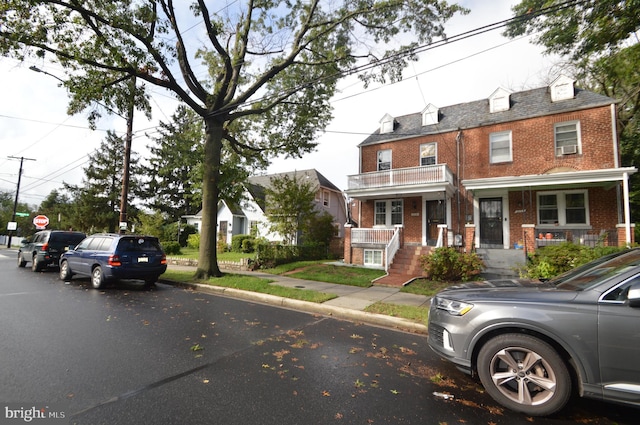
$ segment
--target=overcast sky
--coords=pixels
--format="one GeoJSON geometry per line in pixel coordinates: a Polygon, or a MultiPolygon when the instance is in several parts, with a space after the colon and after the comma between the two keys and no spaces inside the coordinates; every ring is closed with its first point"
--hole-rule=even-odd
{"type": "MultiPolygon", "coordinates": [[[[355,77],[341,81],[338,85],[339,90],[334,99],[334,119],[320,138],[318,150],[299,159],[275,159],[267,172],[272,173],[315,168],[342,190],[347,189],[347,176],[358,173],[358,144],[377,128],[380,119],[386,114],[398,116],[419,112],[430,103],[440,107],[487,98],[498,86],[516,91],[543,86],[556,76],[556,58],[543,56],[541,48],[531,44],[529,37],[511,41],[501,36],[501,30],[495,30],[434,48],[422,53],[419,61],[410,65],[405,72],[405,79],[399,83],[365,89],[355,77]]],[[[20,192],[20,201],[36,206],[54,189],[62,187],[63,183],[80,184],[83,176],[82,168],[87,166],[87,155],[97,149],[109,129],[121,134],[125,132],[125,120],[119,117],[103,118],[95,131],[89,130],[85,115],[67,116],[66,111],[68,101],[66,92],[55,78],[29,70],[29,66],[34,65],[62,78],[62,72],[49,64],[35,61],[21,64],[14,60],[0,57],[0,144],[2,151],[0,158],[0,190],[15,194],[20,161],[8,157],[25,157],[20,192]]],[[[458,2],[471,9],[471,14],[454,18],[445,28],[449,37],[513,17],[510,7],[518,2],[509,0],[467,0],[458,2]]],[[[167,121],[178,104],[169,94],[154,87],[148,87],[153,95],[154,118],[150,123],[140,113],[135,116],[133,150],[144,154],[149,143],[146,134],[153,133],[158,121],[167,121]]]]}

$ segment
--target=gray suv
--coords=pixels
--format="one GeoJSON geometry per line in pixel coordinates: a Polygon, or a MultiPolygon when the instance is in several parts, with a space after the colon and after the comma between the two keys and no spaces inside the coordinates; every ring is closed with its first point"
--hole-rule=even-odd
{"type": "Polygon", "coordinates": [[[49,266],[53,265],[57,266],[60,258],[61,254],[73,248],[86,237],[85,233],[72,231],[46,230],[35,233],[30,239],[23,241],[23,245],[19,249],[17,263],[19,267],[25,267],[28,262],[31,262],[31,267],[34,272],[40,271],[49,266]]]}
{"type": "Polygon", "coordinates": [[[534,416],[550,415],[562,409],[574,393],[584,397],[640,406],[640,249],[633,249],[598,260],[549,282],[527,282],[519,280],[483,281],[456,286],[439,293],[433,298],[428,318],[428,343],[436,353],[457,365],[459,369],[478,377],[488,393],[498,402],[508,408],[534,416]]]}

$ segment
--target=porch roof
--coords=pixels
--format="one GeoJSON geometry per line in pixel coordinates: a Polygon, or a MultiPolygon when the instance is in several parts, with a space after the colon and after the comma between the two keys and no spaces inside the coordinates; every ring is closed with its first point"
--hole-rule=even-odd
{"type": "Polygon", "coordinates": [[[579,171],[559,172],[533,175],[513,176],[462,180],[462,185],[468,190],[504,189],[509,188],[561,186],[574,185],[578,185],[582,186],[589,185],[595,186],[601,184],[622,181],[639,170],[635,167],[623,167],[619,168],[579,171]]]}

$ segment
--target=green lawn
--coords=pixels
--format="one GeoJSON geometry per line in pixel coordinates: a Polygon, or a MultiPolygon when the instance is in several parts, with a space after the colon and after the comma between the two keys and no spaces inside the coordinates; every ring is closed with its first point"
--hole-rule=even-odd
{"type": "MultiPolygon", "coordinates": [[[[371,281],[383,275],[385,271],[360,267],[335,265],[319,261],[304,261],[283,265],[263,271],[276,275],[286,275],[295,278],[356,286],[367,287],[372,285],[371,281]]],[[[212,278],[205,282],[197,282],[218,286],[234,288],[312,302],[321,303],[336,297],[336,295],[323,293],[307,290],[271,285],[268,279],[238,274],[229,273],[220,278],[212,278]]],[[[385,303],[376,303],[366,308],[367,312],[382,314],[403,318],[421,323],[427,323],[428,309],[424,307],[404,306],[385,303]]],[[[417,279],[405,286],[400,291],[430,297],[454,283],[448,282],[437,282],[424,279],[417,279]]],[[[193,273],[169,270],[161,277],[180,282],[194,282],[193,273]]],[[[225,254],[235,254],[227,253],[218,257],[219,261],[223,258],[235,261],[225,254]]]]}

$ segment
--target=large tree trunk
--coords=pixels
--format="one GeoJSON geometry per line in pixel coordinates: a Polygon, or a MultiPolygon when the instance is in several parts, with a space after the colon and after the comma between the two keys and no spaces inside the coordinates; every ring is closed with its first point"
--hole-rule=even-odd
{"type": "Polygon", "coordinates": [[[222,138],[223,134],[222,123],[210,118],[205,118],[205,137],[203,166],[202,207],[202,226],[200,230],[200,240],[198,266],[195,278],[204,279],[223,276],[217,262],[217,215],[218,211],[220,166],[222,154],[222,138]]]}

